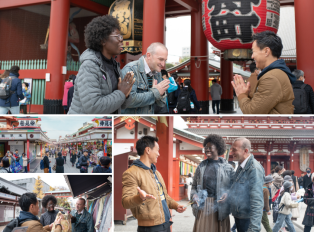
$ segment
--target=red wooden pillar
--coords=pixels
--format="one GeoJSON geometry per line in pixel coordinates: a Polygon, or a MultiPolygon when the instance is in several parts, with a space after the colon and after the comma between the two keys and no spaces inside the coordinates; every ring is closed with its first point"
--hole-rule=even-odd
{"type": "Polygon", "coordinates": [[[222,92],[220,110],[223,113],[232,113],[234,112],[233,95],[233,88],[231,84],[231,82],[233,79],[233,63],[230,61],[221,58],[220,62],[221,66],[220,76],[221,80],[222,92]]]}
{"type": "Polygon", "coordinates": [[[151,43],[155,42],[159,42],[164,44],[165,40],[165,0],[151,1],[153,0],[144,0],[143,5],[143,33],[142,40],[143,38],[142,49],[142,54],[146,54],[147,49],[151,43]]]}
{"type": "Polygon", "coordinates": [[[62,66],[66,66],[66,50],[68,42],[68,30],[70,7],[70,0],[55,0],[51,1],[50,24],[49,33],[48,50],[47,71],[50,75],[50,81],[46,83],[46,87],[44,103],[44,114],[63,114],[64,110],[62,104],[63,92],[64,88],[65,76],[62,72],[62,66]]]}
{"type": "Polygon", "coordinates": [[[173,163],[173,117],[166,117],[168,125],[168,127],[163,123],[160,122],[160,116],[159,118],[156,127],[156,136],[157,136],[159,140],[158,145],[159,143],[159,151],[160,155],[158,158],[158,162],[157,164],[158,170],[161,174],[165,182],[169,196],[173,197],[173,163]]]}
{"type": "Polygon", "coordinates": [[[194,89],[196,93],[203,114],[209,114],[209,84],[208,80],[209,74],[208,51],[208,41],[203,32],[202,23],[202,12],[201,1],[199,1],[199,11],[191,11],[191,66],[190,75],[191,85],[194,89]]]}
{"type": "Polygon", "coordinates": [[[102,142],[104,142],[104,156],[107,156],[107,151],[106,153],[107,149],[106,147],[107,145],[107,139],[106,139],[102,142]]]}
{"type": "Polygon", "coordinates": [[[314,38],[314,30],[309,30],[308,23],[314,21],[314,16],[313,12],[314,8],[314,0],[296,0],[294,1],[295,15],[296,37],[297,66],[297,69],[304,71],[306,77],[305,82],[310,85],[314,88],[314,78],[311,76],[314,72],[313,59],[312,55],[314,52],[314,46],[313,42],[314,38]]]}
{"type": "MultiPolygon", "coordinates": [[[[29,160],[30,156],[29,147],[30,143],[28,138],[27,140],[27,149],[26,154],[27,152],[27,157],[29,160]]],[[[30,170],[30,165],[28,162],[27,169],[29,172],[30,170]]]]}

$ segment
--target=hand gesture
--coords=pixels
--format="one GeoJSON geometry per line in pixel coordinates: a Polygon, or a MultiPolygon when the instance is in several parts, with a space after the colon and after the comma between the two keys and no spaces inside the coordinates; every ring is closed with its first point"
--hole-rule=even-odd
{"type": "Polygon", "coordinates": [[[154,80],[153,84],[153,88],[156,88],[159,92],[161,96],[164,94],[169,87],[170,81],[167,79],[166,79],[162,81],[158,84],[157,85],[157,80],[154,80]]]}
{"type": "Polygon", "coordinates": [[[175,210],[179,213],[183,213],[186,209],[187,208],[182,205],[178,205],[177,209],[175,210]]]}
{"type": "Polygon", "coordinates": [[[145,201],[147,199],[155,199],[157,198],[152,195],[150,194],[147,194],[145,191],[140,189],[140,187],[137,187],[137,189],[142,200],[145,201]]]}
{"type": "Polygon", "coordinates": [[[241,75],[237,75],[237,73],[234,77],[234,81],[231,82],[232,85],[234,89],[237,96],[241,95],[239,94],[244,94],[248,95],[250,91],[250,87],[251,87],[249,82],[246,84],[245,84],[243,79],[241,75]]]}
{"type": "Polygon", "coordinates": [[[221,198],[216,202],[220,203],[224,203],[226,200],[228,196],[228,194],[226,193],[224,193],[221,198]]]}
{"type": "Polygon", "coordinates": [[[267,215],[271,215],[271,214],[270,210],[268,213],[267,211],[267,215]]]}
{"type": "Polygon", "coordinates": [[[119,78],[118,89],[118,90],[122,91],[125,95],[127,98],[130,93],[132,89],[133,85],[135,82],[134,73],[132,72],[127,72],[127,73],[122,81],[120,76],[119,78]]]}

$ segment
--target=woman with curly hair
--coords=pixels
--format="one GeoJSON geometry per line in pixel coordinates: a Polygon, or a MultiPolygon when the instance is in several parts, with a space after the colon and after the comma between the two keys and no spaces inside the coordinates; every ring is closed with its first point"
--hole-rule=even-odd
{"type": "Polygon", "coordinates": [[[41,215],[40,219],[40,223],[44,226],[52,224],[55,220],[58,213],[58,210],[55,210],[55,206],[57,205],[57,200],[55,196],[51,195],[47,195],[43,197],[42,202],[42,207],[47,209],[47,211],[41,215]]]}
{"type": "Polygon", "coordinates": [[[211,134],[204,140],[203,145],[207,159],[206,159],[200,163],[196,170],[193,181],[191,194],[191,198],[199,204],[192,204],[194,217],[196,216],[193,231],[196,232],[205,231],[226,232],[230,232],[230,222],[229,220],[230,208],[229,204],[225,201],[227,197],[227,193],[231,186],[233,176],[235,172],[233,167],[223,158],[221,156],[226,152],[226,146],[222,137],[215,134],[211,134]],[[199,195],[208,195],[204,202],[200,201],[199,195]]]}
{"type": "Polygon", "coordinates": [[[70,109],[68,113],[71,114],[115,114],[120,113],[121,106],[129,95],[135,80],[132,73],[129,71],[121,81],[122,74],[121,76],[120,64],[113,59],[113,58],[121,53],[123,42],[123,37],[120,32],[119,20],[109,15],[105,15],[94,18],[85,28],[85,44],[88,49],[84,51],[80,58],[81,65],[75,81],[74,90],[74,94],[70,109]]]}

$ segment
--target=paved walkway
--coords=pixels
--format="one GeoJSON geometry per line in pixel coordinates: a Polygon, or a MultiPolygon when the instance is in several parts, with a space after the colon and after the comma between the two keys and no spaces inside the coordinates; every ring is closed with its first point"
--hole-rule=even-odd
{"type": "MultiPolygon", "coordinates": [[[[172,217],[174,223],[172,227],[172,232],[192,232],[193,230],[194,223],[195,217],[193,216],[191,207],[189,206],[185,212],[180,214],[173,210],[172,211],[173,214],[172,217]]],[[[115,226],[114,231],[128,232],[129,231],[137,231],[137,225],[138,227],[137,221],[134,217],[130,217],[132,218],[129,218],[126,225],[123,225],[121,221],[115,221],[114,226],[115,226]]],[[[300,217],[297,222],[293,222],[295,227],[296,232],[303,232],[304,225],[303,227],[302,222],[304,214],[304,213],[306,209],[306,205],[304,203],[300,203],[300,217]]],[[[273,222],[272,215],[268,216],[271,228],[274,226],[273,222]]],[[[234,223],[234,218],[230,215],[230,223],[232,227],[234,223]]],[[[180,201],[179,204],[185,205],[189,202],[187,201],[180,201]]],[[[262,225],[261,226],[261,232],[266,232],[266,231],[262,225]]],[[[314,232],[314,229],[310,230],[314,232]]]]}

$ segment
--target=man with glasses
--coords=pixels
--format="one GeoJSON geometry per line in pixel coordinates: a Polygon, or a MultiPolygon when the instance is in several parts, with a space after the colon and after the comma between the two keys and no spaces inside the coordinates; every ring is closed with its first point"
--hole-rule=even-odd
{"type": "Polygon", "coordinates": [[[169,87],[170,81],[167,79],[163,80],[161,73],[161,70],[165,69],[166,62],[168,55],[168,49],[161,43],[156,43],[151,44],[147,49],[147,53],[138,60],[127,64],[122,70],[122,76],[127,75],[130,71],[134,73],[134,76],[136,80],[133,86],[129,96],[126,100],[122,107],[122,114],[154,114],[154,103],[163,108],[166,104],[166,100],[167,96],[166,92],[169,87]]]}

